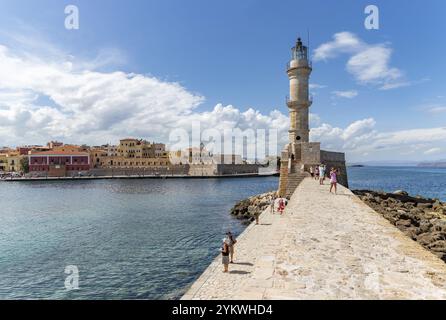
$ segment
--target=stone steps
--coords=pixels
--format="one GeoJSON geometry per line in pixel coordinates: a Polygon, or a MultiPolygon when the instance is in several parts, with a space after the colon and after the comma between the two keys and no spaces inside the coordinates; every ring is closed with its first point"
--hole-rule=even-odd
{"type": "Polygon", "coordinates": [[[288,175],[287,186],[286,193],[286,197],[291,197],[294,192],[299,185],[305,178],[309,176],[308,173],[302,172],[298,171],[300,172],[290,173],[288,175]]]}

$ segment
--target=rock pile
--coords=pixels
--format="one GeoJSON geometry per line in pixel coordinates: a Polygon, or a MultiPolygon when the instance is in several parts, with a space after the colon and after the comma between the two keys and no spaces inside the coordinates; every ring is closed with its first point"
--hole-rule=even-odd
{"type": "Polygon", "coordinates": [[[418,196],[416,197],[409,196],[407,192],[403,191],[397,191],[393,193],[378,192],[366,190],[357,190],[353,192],[363,200],[367,204],[377,212],[381,214],[388,220],[406,234],[446,262],[446,203],[443,203],[436,199],[429,199],[418,196]]]}
{"type": "Polygon", "coordinates": [[[276,191],[257,195],[241,201],[236,204],[231,210],[231,215],[242,221],[243,224],[249,224],[255,220],[256,215],[259,215],[270,206],[270,203],[273,196],[276,195],[276,191]]]}

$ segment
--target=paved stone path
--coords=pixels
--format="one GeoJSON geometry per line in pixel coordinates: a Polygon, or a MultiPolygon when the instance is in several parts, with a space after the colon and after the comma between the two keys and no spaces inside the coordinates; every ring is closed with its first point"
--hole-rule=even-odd
{"type": "Polygon", "coordinates": [[[367,206],[347,189],[339,186],[338,195],[329,194],[327,186],[319,186],[316,181],[308,178],[303,181],[294,194],[283,216],[272,215],[268,209],[261,217],[261,225],[250,225],[239,238],[236,248],[235,264],[230,266],[230,274],[222,273],[221,257],[217,258],[193,285],[183,298],[187,300],[200,299],[398,299],[446,299],[446,264],[406,236],[377,213],[367,206]]]}

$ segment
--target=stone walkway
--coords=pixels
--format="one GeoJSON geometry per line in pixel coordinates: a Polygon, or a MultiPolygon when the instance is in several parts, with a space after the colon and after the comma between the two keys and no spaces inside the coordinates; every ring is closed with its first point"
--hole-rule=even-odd
{"type": "Polygon", "coordinates": [[[446,299],[446,264],[403,234],[377,213],[367,206],[347,189],[340,186],[336,196],[328,193],[328,186],[319,186],[316,181],[308,178],[303,181],[294,194],[283,216],[272,215],[268,209],[261,217],[261,226],[250,225],[239,238],[236,248],[235,264],[230,266],[230,274],[222,273],[221,257],[216,259],[183,297],[184,300],[205,299],[404,299],[446,299]]]}

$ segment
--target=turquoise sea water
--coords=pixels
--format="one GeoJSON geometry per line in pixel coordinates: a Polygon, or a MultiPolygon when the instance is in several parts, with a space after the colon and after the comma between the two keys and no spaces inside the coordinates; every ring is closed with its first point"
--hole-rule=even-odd
{"type": "Polygon", "coordinates": [[[392,192],[398,190],[404,190],[413,195],[420,195],[425,197],[436,198],[446,201],[446,168],[431,168],[409,167],[364,167],[360,168],[348,168],[349,182],[350,189],[361,189],[380,190],[388,192],[392,192]]]}
{"type": "Polygon", "coordinates": [[[277,189],[278,178],[272,177],[259,178],[151,180],[109,180],[61,182],[0,183],[0,299],[171,299],[178,298],[187,286],[200,275],[217,254],[226,231],[231,230],[237,235],[245,228],[228,214],[235,202],[253,195],[277,189]],[[79,270],[79,291],[65,291],[65,266],[76,265],[79,270]]]}
{"type": "MultiPolygon", "coordinates": [[[[278,178],[270,177],[254,178],[186,180],[115,180],[60,182],[0,183],[0,299],[176,299],[201,274],[217,254],[225,232],[230,229],[237,235],[245,228],[228,214],[235,202],[249,196],[277,189],[278,178]],[[71,264],[79,268],[79,291],[66,291],[64,284],[66,275],[63,270],[71,264]]],[[[446,199],[446,170],[440,169],[366,167],[362,168],[349,168],[350,188],[393,191],[397,189],[404,189],[411,193],[446,199]]]]}

